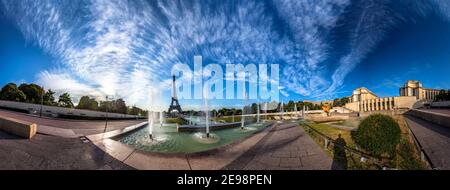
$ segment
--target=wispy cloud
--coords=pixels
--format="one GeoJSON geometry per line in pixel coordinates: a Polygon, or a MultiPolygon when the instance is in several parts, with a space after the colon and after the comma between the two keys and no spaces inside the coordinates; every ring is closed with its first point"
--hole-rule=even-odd
{"type": "Polygon", "coordinates": [[[285,56],[288,65],[284,70],[283,74],[288,79],[284,82],[290,90],[306,96],[314,95],[325,88],[329,84],[325,76],[323,71],[326,66],[322,62],[327,58],[330,48],[329,40],[328,36],[331,30],[335,27],[339,17],[350,3],[348,0],[295,1],[281,0],[274,1],[278,12],[288,25],[289,30],[293,33],[292,46],[286,46],[286,48],[292,48],[285,56]]]}
{"type": "MultiPolygon", "coordinates": [[[[224,1],[185,0],[165,1],[81,0],[77,1],[67,0],[56,1],[46,0],[1,0],[1,10],[8,17],[15,22],[28,41],[40,47],[47,53],[55,57],[57,64],[65,67],[63,72],[50,69],[38,73],[38,81],[44,85],[60,91],[70,91],[76,95],[92,94],[96,96],[113,95],[125,98],[129,104],[138,104],[145,107],[155,104],[162,107],[165,102],[160,94],[170,90],[170,74],[172,66],[179,63],[192,65],[194,55],[201,55],[207,63],[217,63],[221,64],[276,63],[283,64],[280,85],[284,87],[282,94],[294,93],[311,97],[331,96],[340,92],[346,76],[374,50],[396,24],[405,19],[393,4],[394,0],[369,0],[361,1],[339,0],[304,0],[240,1],[236,0],[224,1]],[[345,23],[345,30],[349,37],[348,48],[341,57],[336,58],[337,66],[325,63],[333,50],[334,33],[343,17],[353,22],[345,23]]],[[[449,5],[448,1],[433,0],[429,1],[401,1],[401,6],[422,16],[436,10],[446,18],[450,18],[449,5]]]]}
{"type": "Polygon", "coordinates": [[[435,12],[442,15],[448,19],[450,19],[450,5],[449,1],[440,0],[424,1],[405,1],[383,0],[367,0],[363,1],[358,1],[356,5],[357,9],[350,14],[354,21],[349,30],[350,46],[349,52],[340,58],[338,67],[334,72],[332,76],[332,84],[327,90],[328,93],[332,93],[343,84],[347,75],[361,62],[373,51],[377,48],[378,44],[384,40],[388,33],[400,23],[406,20],[413,20],[416,18],[426,16],[431,12],[435,12]],[[398,4],[401,6],[394,6],[398,4]]]}
{"type": "Polygon", "coordinates": [[[338,67],[332,76],[332,84],[327,90],[327,92],[333,92],[344,83],[345,78],[355,67],[359,63],[372,51],[374,50],[379,43],[383,40],[387,33],[398,21],[397,15],[391,9],[389,5],[390,0],[368,0],[364,1],[359,1],[357,5],[359,10],[352,13],[355,21],[350,30],[350,47],[349,52],[340,59],[338,67]]]}

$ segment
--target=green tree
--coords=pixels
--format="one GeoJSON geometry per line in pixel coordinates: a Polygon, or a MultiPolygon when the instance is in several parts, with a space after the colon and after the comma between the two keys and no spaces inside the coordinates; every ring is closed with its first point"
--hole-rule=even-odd
{"type": "Polygon", "coordinates": [[[361,122],[357,130],[351,133],[353,139],[357,145],[375,155],[380,156],[386,153],[389,155],[394,155],[397,144],[400,142],[400,128],[397,122],[391,117],[386,115],[378,114],[373,114],[368,117],[361,122]]]}
{"type": "MultiPolygon", "coordinates": [[[[297,108],[298,110],[302,110],[304,105],[305,105],[303,101],[300,101],[295,104],[297,104],[297,108]]],[[[305,107],[305,109],[306,109],[306,108],[305,107]]]]}
{"type": "Polygon", "coordinates": [[[210,114],[211,114],[211,117],[217,116],[218,115],[218,111],[215,109],[213,109],[210,114]]]}
{"type": "Polygon", "coordinates": [[[118,99],[114,101],[113,100],[114,106],[113,112],[118,113],[126,114],[127,112],[127,107],[125,101],[122,99],[118,99]]]}
{"type": "Polygon", "coordinates": [[[438,95],[435,96],[435,101],[446,101],[450,100],[450,92],[445,90],[440,90],[440,93],[439,91],[438,95]]]}
{"type": "Polygon", "coordinates": [[[0,92],[0,99],[4,100],[15,101],[24,102],[26,99],[26,95],[19,89],[17,87],[15,83],[8,83],[8,84],[4,86],[0,92]]]}
{"type": "Polygon", "coordinates": [[[44,94],[43,99],[43,103],[44,105],[53,106],[58,104],[55,102],[55,98],[54,96],[55,92],[54,92],[50,89],[44,94]]]}
{"type": "Polygon", "coordinates": [[[98,102],[93,98],[88,97],[90,96],[82,96],[77,106],[77,109],[84,109],[91,110],[95,111],[99,109],[98,102]]]}
{"type": "Polygon", "coordinates": [[[285,107],[285,111],[293,111],[295,108],[295,102],[291,100],[290,100],[285,107]]]}
{"type": "Polygon", "coordinates": [[[112,112],[112,102],[110,101],[100,101],[99,110],[105,112],[112,112]]]}
{"type": "Polygon", "coordinates": [[[337,98],[333,100],[333,107],[341,107],[348,103],[349,101],[349,97],[345,97],[341,98],[337,98]]]}
{"type": "Polygon", "coordinates": [[[119,113],[126,114],[128,110],[128,108],[126,105],[125,101],[122,99],[116,99],[118,100],[108,101],[101,101],[100,103],[99,110],[104,111],[115,113],[119,113]]]}
{"type": "Polygon", "coordinates": [[[24,83],[19,86],[19,90],[21,90],[26,96],[26,102],[38,104],[40,104],[42,99],[45,92],[45,90],[40,86],[32,83],[30,84],[29,84],[24,83]]]}
{"type": "Polygon", "coordinates": [[[86,96],[82,96],[79,101],[78,105],[75,107],[78,109],[89,109],[90,99],[90,97],[86,96]]]}
{"type": "Polygon", "coordinates": [[[135,106],[130,107],[128,108],[128,112],[127,113],[131,115],[143,115],[143,110],[135,106]]]}
{"type": "Polygon", "coordinates": [[[99,109],[99,103],[93,98],[91,98],[89,104],[89,108],[87,109],[91,110],[96,111],[99,109]]]}
{"type": "Polygon", "coordinates": [[[251,109],[250,113],[256,114],[258,109],[258,105],[256,103],[252,103],[251,105],[251,109]]]}
{"type": "Polygon", "coordinates": [[[59,106],[63,107],[72,108],[74,107],[73,103],[69,94],[68,93],[64,93],[60,95],[59,98],[58,102],[59,106]]]}

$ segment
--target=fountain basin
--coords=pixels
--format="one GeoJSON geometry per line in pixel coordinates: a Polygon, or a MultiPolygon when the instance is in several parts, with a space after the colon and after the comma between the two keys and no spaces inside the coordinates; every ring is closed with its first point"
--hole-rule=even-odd
{"type": "MultiPolygon", "coordinates": [[[[211,131],[220,130],[224,129],[233,128],[241,126],[241,122],[235,122],[233,123],[226,123],[210,124],[210,126],[209,127],[211,131]]],[[[188,132],[205,131],[206,126],[201,124],[202,125],[182,125],[178,127],[178,131],[181,132],[188,132]]]]}
{"type": "Polygon", "coordinates": [[[193,153],[206,151],[224,146],[232,143],[256,133],[268,126],[269,124],[263,123],[265,124],[250,124],[245,126],[255,130],[247,130],[236,132],[237,128],[227,128],[220,130],[216,130],[210,133],[210,138],[206,138],[205,129],[201,128],[203,131],[199,131],[191,133],[189,132],[178,132],[176,125],[169,125],[162,127],[155,127],[153,130],[153,140],[149,139],[148,134],[148,125],[136,130],[113,138],[115,140],[128,145],[136,149],[149,152],[164,153],[193,153]]]}

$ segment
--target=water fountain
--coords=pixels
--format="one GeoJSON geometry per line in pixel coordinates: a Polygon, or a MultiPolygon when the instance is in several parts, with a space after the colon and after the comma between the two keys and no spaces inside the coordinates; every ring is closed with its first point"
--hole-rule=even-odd
{"type": "Polygon", "coordinates": [[[149,136],[150,140],[153,140],[153,133],[154,117],[154,113],[153,111],[149,111],[148,113],[149,115],[148,114],[149,130],[149,136]]]}
{"type": "Polygon", "coordinates": [[[159,118],[160,128],[161,126],[162,128],[164,119],[163,112],[162,110],[159,114],[159,118]]]}
{"type": "Polygon", "coordinates": [[[268,104],[269,103],[265,102],[265,108],[264,106],[265,114],[265,119],[267,120],[268,106],[268,104]]]}
{"type": "MultiPolygon", "coordinates": [[[[199,105],[204,107],[200,109],[205,111],[205,117],[201,116],[195,116],[192,111],[189,117],[189,125],[178,126],[169,122],[164,122],[165,116],[163,112],[159,112],[159,125],[165,127],[154,127],[155,123],[158,119],[158,115],[153,111],[148,111],[148,125],[144,127],[120,136],[114,137],[114,140],[127,144],[137,149],[152,152],[175,153],[189,153],[205,151],[229,144],[253,134],[267,125],[263,124],[253,124],[245,125],[245,118],[242,116],[242,125],[239,123],[211,123],[210,117],[217,117],[216,113],[209,115],[208,91],[204,91],[203,96],[204,105],[199,105]],[[183,129],[194,129],[191,131],[187,130],[181,131],[183,129]],[[223,128],[223,126],[232,126],[228,127],[223,128]]],[[[235,119],[236,113],[233,113],[233,120],[235,119]]],[[[260,110],[260,105],[258,105],[258,110],[260,110]]],[[[244,110],[243,115],[246,114],[244,110]]]]}
{"type": "Polygon", "coordinates": [[[244,116],[244,108],[242,109],[241,120],[241,130],[244,130],[245,117],[244,116]]]}
{"type": "Polygon", "coordinates": [[[244,117],[245,113],[245,104],[247,99],[247,95],[245,91],[245,87],[244,90],[244,96],[242,108],[241,119],[241,130],[244,130],[245,120],[245,115],[244,117]]]}
{"type": "Polygon", "coordinates": [[[257,123],[260,123],[260,106],[258,102],[257,107],[257,123]]]}
{"type": "Polygon", "coordinates": [[[297,116],[298,115],[297,106],[295,102],[294,107],[294,114],[297,116]]]}
{"type": "Polygon", "coordinates": [[[210,137],[209,124],[209,119],[208,102],[208,94],[206,90],[204,90],[204,105],[205,117],[206,133],[206,137],[208,138],[210,137]]]}
{"type": "Polygon", "coordinates": [[[305,106],[303,106],[302,112],[302,116],[304,119],[305,115],[305,106]]]}

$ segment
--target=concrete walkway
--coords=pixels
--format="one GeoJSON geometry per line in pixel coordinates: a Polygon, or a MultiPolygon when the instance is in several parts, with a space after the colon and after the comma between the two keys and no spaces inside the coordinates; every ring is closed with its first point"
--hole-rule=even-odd
{"type": "MultiPolygon", "coordinates": [[[[43,127],[38,127],[38,133],[64,137],[68,138],[103,133],[105,125],[105,121],[101,121],[95,120],[96,121],[80,120],[71,120],[55,118],[39,118],[39,117],[23,113],[3,110],[0,110],[0,116],[3,116],[20,120],[35,123],[43,127]]],[[[145,120],[115,120],[111,121],[108,121],[108,126],[106,131],[111,131],[124,128],[130,126],[138,124],[144,122],[145,120]]]]}
{"type": "Polygon", "coordinates": [[[153,153],[142,151],[110,139],[96,140],[90,139],[100,148],[122,162],[137,169],[148,170],[231,170],[239,169],[268,170],[308,170],[331,169],[332,160],[303,130],[297,123],[286,123],[284,124],[275,124],[254,135],[235,143],[228,145],[224,147],[200,153],[186,154],[175,154],[153,153]]]}
{"type": "Polygon", "coordinates": [[[262,131],[242,140],[226,146],[208,151],[199,153],[186,154],[180,153],[153,153],[139,150],[111,139],[103,139],[91,138],[94,136],[87,136],[91,141],[101,149],[118,160],[137,169],[144,170],[218,170],[223,168],[249,150],[269,133],[272,127],[268,127],[262,131]]]}
{"type": "Polygon", "coordinates": [[[305,132],[299,125],[294,123],[292,124],[284,124],[277,126],[269,132],[269,134],[251,149],[228,165],[223,169],[265,170],[331,170],[332,160],[305,132]]]}
{"type": "Polygon", "coordinates": [[[274,124],[260,132],[229,145],[206,152],[189,154],[173,154],[153,153],[137,150],[129,146],[108,138],[101,138],[97,135],[88,136],[89,140],[78,138],[68,138],[38,134],[31,140],[18,138],[0,131],[0,169],[117,169],[172,170],[213,170],[226,169],[230,170],[237,169],[273,170],[306,169],[330,169],[332,161],[320,147],[295,123],[274,124]]]}
{"type": "Polygon", "coordinates": [[[52,136],[38,134],[31,140],[19,138],[0,131],[0,170],[79,170],[91,170],[104,169],[108,170],[113,169],[133,169],[133,168],[115,159],[88,141],[83,142],[82,139],[76,138],[67,138],[52,136]]]}
{"type": "Polygon", "coordinates": [[[439,169],[443,169],[448,170],[450,169],[450,129],[445,127],[440,126],[427,121],[422,120],[409,115],[405,115],[405,119],[409,127],[413,132],[418,139],[424,150],[429,157],[433,165],[439,169]]]}

